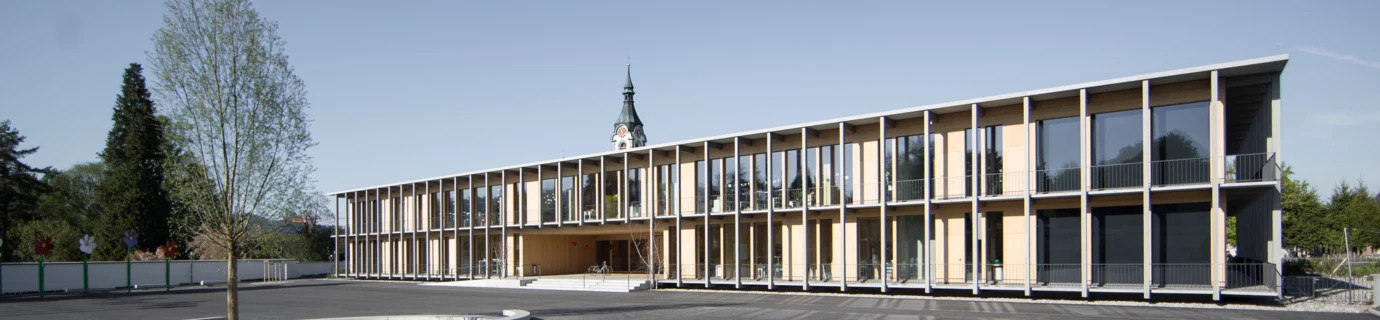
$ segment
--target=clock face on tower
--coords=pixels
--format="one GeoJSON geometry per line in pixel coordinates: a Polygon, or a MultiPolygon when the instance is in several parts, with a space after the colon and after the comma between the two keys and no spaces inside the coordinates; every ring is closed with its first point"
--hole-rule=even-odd
{"type": "Polygon", "coordinates": [[[620,127],[618,130],[618,136],[623,137],[621,136],[625,136],[627,131],[626,128],[620,127]]]}

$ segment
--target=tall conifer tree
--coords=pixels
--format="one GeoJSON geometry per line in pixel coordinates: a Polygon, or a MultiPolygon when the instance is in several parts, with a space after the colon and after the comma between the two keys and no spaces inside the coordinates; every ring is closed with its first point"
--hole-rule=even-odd
{"type": "MultiPolygon", "coordinates": [[[[150,249],[164,243],[170,237],[169,220],[171,209],[168,193],[163,189],[165,152],[163,123],[155,116],[156,111],[139,64],[132,63],[124,72],[121,91],[117,98],[112,117],[113,125],[108,135],[106,146],[100,155],[106,166],[105,179],[98,189],[97,195],[103,209],[100,238],[113,241],[125,230],[132,229],[138,231],[141,248],[150,249]]],[[[98,246],[97,258],[107,260],[122,259],[125,253],[121,246],[98,246]]]]}

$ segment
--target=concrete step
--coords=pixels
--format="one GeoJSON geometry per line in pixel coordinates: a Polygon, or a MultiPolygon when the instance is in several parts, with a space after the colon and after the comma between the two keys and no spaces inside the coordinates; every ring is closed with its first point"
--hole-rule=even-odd
{"type": "Polygon", "coordinates": [[[554,290],[581,291],[608,292],[626,292],[646,290],[651,284],[647,281],[627,281],[623,280],[615,281],[594,281],[570,279],[542,279],[531,282],[525,287],[535,289],[554,290]]]}

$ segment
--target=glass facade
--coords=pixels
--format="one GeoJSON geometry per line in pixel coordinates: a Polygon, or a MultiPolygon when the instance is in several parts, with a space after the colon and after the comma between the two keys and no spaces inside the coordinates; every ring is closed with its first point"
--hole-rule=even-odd
{"type": "Polygon", "coordinates": [[[1080,138],[1078,116],[1038,121],[1036,125],[1037,145],[1036,152],[1036,192],[1054,192],[1078,190],[1082,184],[1079,168],[1082,164],[1079,160],[1080,146],[1077,142],[1080,138]]]}
{"type": "Polygon", "coordinates": [[[1090,175],[1093,189],[1103,189],[1141,187],[1143,179],[1142,113],[1140,109],[1130,110],[1097,114],[1092,115],[1092,135],[1091,139],[1092,151],[1092,165],[1090,175]]]}
{"type": "Polygon", "coordinates": [[[1208,156],[1209,134],[1209,101],[1189,103],[1151,108],[1151,130],[1153,142],[1151,147],[1152,173],[1152,185],[1167,185],[1197,183],[1205,183],[1209,181],[1210,173],[1210,160],[1208,156]]]}

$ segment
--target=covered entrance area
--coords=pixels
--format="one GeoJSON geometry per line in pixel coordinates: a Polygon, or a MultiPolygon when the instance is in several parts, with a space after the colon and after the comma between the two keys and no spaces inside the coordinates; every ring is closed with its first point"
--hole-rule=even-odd
{"type": "Polygon", "coordinates": [[[620,273],[645,273],[649,264],[656,260],[653,255],[661,256],[660,242],[648,241],[648,233],[645,224],[619,225],[591,226],[587,225],[579,228],[557,228],[527,229],[515,236],[519,238],[517,251],[524,276],[545,276],[586,273],[592,266],[607,266],[609,272],[620,273]]]}

